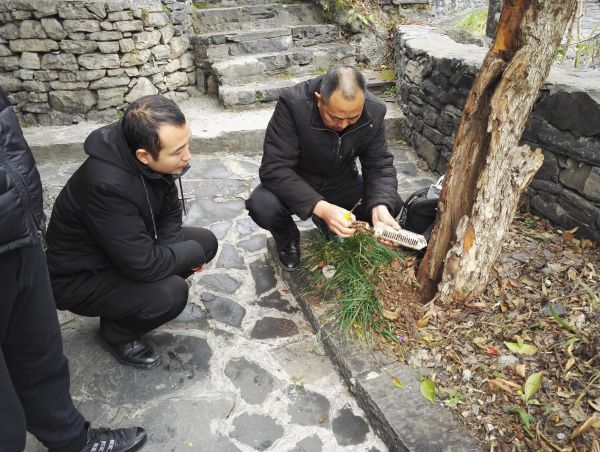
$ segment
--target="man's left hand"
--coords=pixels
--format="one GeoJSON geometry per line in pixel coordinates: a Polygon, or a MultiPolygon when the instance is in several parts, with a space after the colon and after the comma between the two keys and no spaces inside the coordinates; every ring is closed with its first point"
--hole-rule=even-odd
{"type": "MultiPolygon", "coordinates": [[[[395,230],[399,230],[402,228],[400,226],[393,217],[388,210],[387,206],[383,205],[377,205],[372,210],[372,224],[375,225],[379,222],[382,222],[393,227],[395,230]]],[[[379,239],[380,243],[390,247],[394,247],[396,245],[394,243],[386,240],[379,239]]]]}

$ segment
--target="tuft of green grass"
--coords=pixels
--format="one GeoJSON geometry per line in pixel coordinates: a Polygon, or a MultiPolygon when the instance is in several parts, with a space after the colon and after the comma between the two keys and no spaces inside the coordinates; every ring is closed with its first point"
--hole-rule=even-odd
{"type": "Polygon", "coordinates": [[[456,27],[477,36],[485,36],[487,16],[487,10],[479,10],[469,14],[462,19],[457,23],[456,27]]]}
{"type": "Polygon", "coordinates": [[[363,340],[368,340],[374,331],[378,331],[385,337],[391,333],[386,319],[380,316],[381,305],[375,296],[377,284],[382,278],[382,269],[389,267],[394,260],[404,257],[398,252],[388,248],[378,242],[372,235],[357,232],[354,236],[342,240],[336,239],[328,241],[322,234],[316,232],[304,255],[305,263],[303,267],[308,277],[308,291],[317,291],[329,306],[326,318],[336,331],[347,337],[356,337],[363,340]],[[336,267],[332,277],[326,278],[321,268],[325,265],[336,267]]]}

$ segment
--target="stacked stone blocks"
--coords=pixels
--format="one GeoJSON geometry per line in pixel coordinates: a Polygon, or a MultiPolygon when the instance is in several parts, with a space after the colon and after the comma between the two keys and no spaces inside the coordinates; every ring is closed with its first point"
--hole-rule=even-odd
{"type": "Polygon", "coordinates": [[[337,63],[356,63],[355,48],[345,43],[339,43],[339,31],[336,25],[325,24],[322,12],[317,5],[309,2],[260,4],[248,4],[236,1],[236,6],[225,7],[225,2],[210,2],[209,8],[197,7],[193,16],[196,35],[192,38],[197,72],[197,87],[200,92],[218,96],[225,107],[237,105],[251,105],[276,100],[281,90],[298,82],[300,77],[313,76],[322,73],[331,65],[337,63]]]}
{"type": "MultiPolygon", "coordinates": [[[[593,72],[572,74],[556,68],[541,91],[522,137],[522,142],[534,148],[541,148],[544,154],[544,162],[527,191],[527,201],[530,207],[564,229],[578,227],[580,232],[595,240],[600,240],[600,105],[597,101],[600,90],[600,75],[593,72]]],[[[458,44],[435,30],[417,26],[404,26],[397,29],[396,49],[397,88],[402,107],[411,128],[407,138],[430,168],[441,174],[445,171],[466,100],[486,51],[474,45],[458,44]]]]}
{"type": "Polygon", "coordinates": [[[22,122],[31,125],[69,124],[83,120],[105,121],[117,118],[117,111],[143,95],[160,93],[173,98],[187,96],[186,91],[196,83],[193,55],[189,50],[189,35],[191,28],[191,0],[105,0],[101,1],[79,0],[11,0],[0,4],[0,86],[7,92],[22,122]]]}

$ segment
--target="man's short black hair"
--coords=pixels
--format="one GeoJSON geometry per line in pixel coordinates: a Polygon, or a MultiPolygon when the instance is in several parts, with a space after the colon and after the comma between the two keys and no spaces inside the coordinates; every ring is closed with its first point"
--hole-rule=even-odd
{"type": "Polygon", "coordinates": [[[175,126],[183,126],[186,122],[186,118],[177,105],[171,100],[159,95],[150,95],[139,98],[128,106],[125,111],[122,120],[122,124],[124,135],[130,149],[134,152],[138,149],[144,149],[150,153],[154,160],[157,160],[161,146],[158,130],[161,126],[167,124],[175,126]]]}
{"type": "Polygon", "coordinates": [[[356,97],[357,89],[364,93],[366,90],[366,81],[362,73],[352,66],[344,65],[336,65],[329,69],[322,79],[320,89],[320,93],[322,101],[327,103],[334,92],[340,90],[343,98],[347,100],[352,100],[356,97]]]}

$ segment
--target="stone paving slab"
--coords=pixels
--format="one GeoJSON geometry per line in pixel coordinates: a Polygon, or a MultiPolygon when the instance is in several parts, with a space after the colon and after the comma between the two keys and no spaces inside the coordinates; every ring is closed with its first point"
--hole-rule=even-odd
{"type": "MultiPolygon", "coordinates": [[[[259,155],[210,153],[194,155],[191,168],[182,181],[189,210],[185,224],[207,226],[218,236],[220,245],[218,254],[205,272],[192,277],[188,306],[178,318],[148,335],[163,359],[160,368],[146,371],[119,365],[103,347],[97,337],[98,319],[81,317],[59,310],[66,354],[70,364],[72,393],[78,407],[94,425],[114,426],[138,424],[148,428],[149,438],[145,451],[228,451],[383,452],[389,450],[370,425],[368,419],[328,358],[320,338],[314,335],[298,304],[267,258],[267,235],[247,215],[242,203],[258,182],[259,155]]],[[[57,160],[38,163],[44,189],[46,214],[50,214],[52,203],[70,175],[77,169],[82,160],[63,162],[57,160]]],[[[418,160],[406,146],[392,145],[402,192],[407,193],[433,179],[434,175],[420,171],[418,160]]],[[[37,452],[45,449],[29,435],[26,452],[37,452]]],[[[297,222],[302,230],[313,228],[312,222],[297,222]]],[[[355,366],[364,366],[354,359],[355,366]]]]}
{"type": "MultiPolygon", "coordinates": [[[[281,270],[281,277],[287,284],[314,329],[322,340],[325,349],[368,417],[372,425],[391,450],[414,451],[478,451],[482,450],[459,423],[452,417],[451,413],[440,406],[432,404],[420,394],[420,381],[415,371],[409,366],[398,362],[395,356],[372,351],[359,344],[350,344],[335,335],[323,322],[326,306],[322,301],[311,298],[305,293],[306,281],[302,271],[292,273],[281,270]],[[398,378],[405,386],[401,389],[393,386],[392,377],[398,378]]],[[[301,248],[305,247],[306,243],[316,231],[312,230],[301,232],[301,248]]],[[[275,260],[276,250],[273,239],[269,239],[268,245],[271,256],[275,260]]]]}

